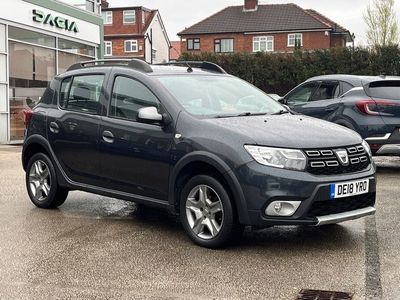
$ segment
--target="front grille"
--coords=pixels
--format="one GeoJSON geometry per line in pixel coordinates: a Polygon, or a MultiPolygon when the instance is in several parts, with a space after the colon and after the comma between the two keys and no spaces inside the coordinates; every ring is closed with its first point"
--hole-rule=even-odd
{"type": "Polygon", "coordinates": [[[324,216],[332,214],[336,214],[345,212],[364,208],[376,205],[375,204],[376,193],[370,193],[366,194],[349,197],[337,199],[321,201],[317,201],[312,204],[308,212],[308,217],[313,217],[324,216]]]}
{"type": "Polygon", "coordinates": [[[370,160],[363,146],[359,145],[337,149],[309,149],[305,151],[308,161],[307,171],[312,174],[319,175],[332,175],[339,174],[354,173],[362,171],[368,168],[370,164],[370,160]],[[349,162],[347,166],[342,164],[336,154],[338,150],[342,150],[346,151],[349,158],[349,162]]]}

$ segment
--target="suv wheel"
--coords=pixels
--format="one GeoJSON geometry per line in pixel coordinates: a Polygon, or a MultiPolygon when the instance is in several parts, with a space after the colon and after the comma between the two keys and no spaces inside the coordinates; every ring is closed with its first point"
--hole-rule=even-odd
{"type": "Polygon", "coordinates": [[[37,207],[44,208],[56,208],[64,203],[68,195],[68,190],[59,187],[57,181],[54,166],[50,159],[44,153],[37,153],[29,161],[26,174],[26,186],[31,200],[37,207]]]}
{"type": "Polygon", "coordinates": [[[180,210],[182,223],[185,230],[191,239],[197,244],[205,247],[214,248],[218,248],[225,245],[236,236],[241,234],[240,226],[237,222],[233,208],[227,192],[221,183],[214,178],[206,175],[198,175],[189,180],[183,189],[181,195],[180,210]]]}

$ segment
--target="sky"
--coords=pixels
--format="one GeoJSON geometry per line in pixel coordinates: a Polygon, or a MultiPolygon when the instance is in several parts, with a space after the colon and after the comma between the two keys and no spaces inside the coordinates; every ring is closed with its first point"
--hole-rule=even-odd
{"type": "MultiPolygon", "coordinates": [[[[171,41],[178,40],[177,33],[186,28],[202,20],[227,6],[236,5],[242,5],[245,0],[147,0],[108,0],[111,7],[135,6],[142,6],[153,9],[159,9],[164,23],[171,41]]],[[[323,14],[356,35],[356,45],[366,45],[366,27],[363,18],[363,14],[370,0],[289,0],[285,1],[275,0],[260,0],[259,3],[264,4],[295,3],[305,9],[310,8],[314,9],[323,14]]],[[[398,18],[400,21],[400,0],[396,0],[396,10],[398,14],[398,18]]]]}

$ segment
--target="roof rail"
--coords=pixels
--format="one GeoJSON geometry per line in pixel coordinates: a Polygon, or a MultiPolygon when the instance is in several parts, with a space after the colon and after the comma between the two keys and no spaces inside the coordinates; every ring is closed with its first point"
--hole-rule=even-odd
{"type": "Polygon", "coordinates": [[[102,60],[96,60],[80,62],[72,65],[66,70],[68,71],[79,70],[88,67],[98,67],[110,65],[113,66],[117,66],[119,65],[126,66],[133,69],[143,72],[147,73],[151,73],[154,71],[153,70],[150,65],[146,62],[142,60],[138,59],[106,59],[102,60]]]}
{"type": "Polygon", "coordinates": [[[223,74],[227,74],[227,72],[220,66],[214,63],[209,62],[205,61],[174,61],[176,62],[171,62],[158,64],[156,65],[173,66],[184,66],[188,67],[188,70],[191,70],[192,67],[197,67],[204,70],[212,71],[223,74]]]}

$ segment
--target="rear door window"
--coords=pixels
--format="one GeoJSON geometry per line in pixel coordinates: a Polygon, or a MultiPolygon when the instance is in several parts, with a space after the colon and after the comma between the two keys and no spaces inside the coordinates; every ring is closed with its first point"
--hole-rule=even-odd
{"type": "Polygon", "coordinates": [[[346,82],[342,82],[342,90],[341,95],[343,95],[349,91],[353,88],[354,88],[354,86],[346,82]]]}
{"type": "Polygon", "coordinates": [[[59,104],[61,108],[68,110],[91,114],[100,114],[100,98],[102,91],[104,80],[104,75],[85,75],[81,76],[77,76],[64,79],[61,85],[60,96],[59,104]]]}
{"type": "Polygon", "coordinates": [[[340,93],[340,86],[339,82],[335,81],[325,81],[323,82],[322,82],[318,89],[314,92],[310,100],[311,101],[316,101],[332,99],[339,97],[340,93]]]}

